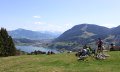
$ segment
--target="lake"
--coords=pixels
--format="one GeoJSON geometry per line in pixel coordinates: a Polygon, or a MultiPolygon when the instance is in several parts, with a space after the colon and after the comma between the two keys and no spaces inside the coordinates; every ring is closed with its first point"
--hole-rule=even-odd
{"type": "Polygon", "coordinates": [[[16,48],[22,51],[28,52],[29,53],[34,51],[36,51],[34,50],[39,51],[37,50],[45,52],[52,51],[56,53],[58,53],[58,51],[54,49],[46,48],[40,47],[28,46],[16,46],[16,48]]]}

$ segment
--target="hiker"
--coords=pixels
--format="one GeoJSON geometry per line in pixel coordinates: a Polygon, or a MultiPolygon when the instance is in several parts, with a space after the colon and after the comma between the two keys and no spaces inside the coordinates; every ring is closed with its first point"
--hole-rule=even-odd
{"type": "Polygon", "coordinates": [[[85,55],[89,55],[89,57],[92,53],[92,49],[89,45],[89,48],[86,44],[85,46],[84,44],[82,52],[84,56],[85,55]]]}
{"type": "Polygon", "coordinates": [[[103,46],[102,48],[103,42],[101,39],[102,38],[98,38],[97,44],[98,48],[97,49],[97,53],[103,52],[103,46]]]}
{"type": "Polygon", "coordinates": [[[111,43],[113,44],[109,44],[111,45],[110,50],[111,51],[120,51],[120,46],[115,46],[115,44],[111,43]]]}
{"type": "Polygon", "coordinates": [[[76,52],[76,56],[80,57],[77,59],[79,60],[83,60],[88,56],[89,52],[87,51],[89,51],[87,45],[84,45],[82,49],[80,49],[80,50],[77,54],[76,52]]]}
{"type": "Polygon", "coordinates": [[[92,53],[92,48],[90,46],[84,45],[83,48],[84,52],[86,49],[86,55],[89,55],[89,57],[92,53]]]}
{"type": "Polygon", "coordinates": [[[83,49],[82,52],[79,53],[80,55],[78,59],[79,60],[84,60],[88,57],[88,53],[87,49],[83,49]]]}
{"type": "Polygon", "coordinates": [[[51,53],[51,54],[55,54],[52,50],[51,53]]]}
{"type": "Polygon", "coordinates": [[[34,54],[37,55],[37,51],[35,49],[34,54]]]}
{"type": "Polygon", "coordinates": [[[82,54],[82,56],[84,56],[88,55],[88,50],[87,49],[83,49],[82,54]]]}
{"type": "Polygon", "coordinates": [[[50,55],[52,53],[49,51],[48,50],[47,55],[50,55]]]}
{"type": "Polygon", "coordinates": [[[98,46],[96,55],[96,59],[106,59],[106,57],[104,53],[103,52],[103,40],[102,42],[101,38],[98,38],[97,45],[98,46]]]}

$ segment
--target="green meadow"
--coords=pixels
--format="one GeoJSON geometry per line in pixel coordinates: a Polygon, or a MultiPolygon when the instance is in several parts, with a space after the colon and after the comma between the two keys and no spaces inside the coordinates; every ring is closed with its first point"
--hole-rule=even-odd
{"type": "Polygon", "coordinates": [[[17,56],[5,57],[1,57],[0,60],[0,72],[120,72],[120,53],[119,51],[115,51],[113,52],[109,52],[107,53],[111,56],[104,60],[97,60],[92,57],[88,57],[85,61],[78,61],[76,56],[75,58],[75,53],[69,53],[71,54],[65,53],[61,54],[49,55],[25,55],[17,56]]]}

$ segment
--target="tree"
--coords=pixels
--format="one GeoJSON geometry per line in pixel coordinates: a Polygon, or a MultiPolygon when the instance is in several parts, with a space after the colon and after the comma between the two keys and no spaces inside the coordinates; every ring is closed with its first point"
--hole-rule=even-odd
{"type": "Polygon", "coordinates": [[[11,36],[9,36],[7,30],[3,28],[1,28],[0,33],[0,56],[12,56],[16,55],[16,49],[13,41],[11,36]]]}
{"type": "Polygon", "coordinates": [[[0,32],[0,56],[1,56],[5,55],[3,53],[4,46],[3,48],[3,40],[0,32]]]}
{"type": "Polygon", "coordinates": [[[8,41],[9,45],[8,43],[9,48],[9,52],[8,52],[10,56],[12,56],[16,55],[16,49],[13,41],[11,36],[10,35],[8,39],[9,43],[8,41]]]}

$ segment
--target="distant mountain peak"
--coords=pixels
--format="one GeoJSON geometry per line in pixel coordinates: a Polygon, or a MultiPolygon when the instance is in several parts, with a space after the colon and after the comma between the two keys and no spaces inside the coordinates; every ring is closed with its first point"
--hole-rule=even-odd
{"type": "Polygon", "coordinates": [[[24,30],[26,29],[19,28],[17,29],[15,30],[24,30]]]}
{"type": "Polygon", "coordinates": [[[59,36],[61,34],[57,33],[45,32],[44,33],[40,31],[33,31],[20,28],[12,31],[9,31],[9,35],[10,35],[14,38],[24,38],[34,40],[47,39],[53,39],[59,36]]]}

